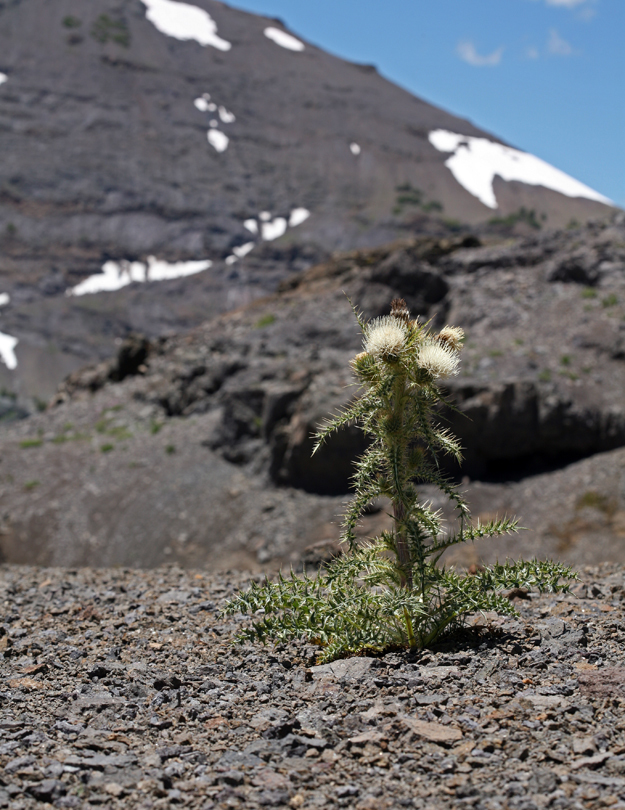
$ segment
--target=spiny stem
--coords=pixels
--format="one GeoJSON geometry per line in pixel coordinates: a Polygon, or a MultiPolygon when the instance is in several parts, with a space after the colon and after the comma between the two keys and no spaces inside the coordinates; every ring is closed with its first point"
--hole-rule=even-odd
{"type": "Polygon", "coordinates": [[[395,521],[396,542],[397,556],[400,569],[401,585],[411,590],[413,585],[410,555],[405,527],[406,509],[403,500],[403,481],[399,475],[405,468],[405,433],[404,416],[405,376],[398,373],[393,394],[393,424],[395,428],[395,435],[399,437],[393,439],[395,444],[393,458],[397,469],[393,478],[394,493],[393,502],[393,514],[395,521]]]}
{"type": "Polygon", "coordinates": [[[414,650],[418,647],[418,644],[414,632],[412,621],[410,617],[409,613],[406,607],[404,605],[403,609],[405,622],[406,624],[410,648],[414,650]]]}

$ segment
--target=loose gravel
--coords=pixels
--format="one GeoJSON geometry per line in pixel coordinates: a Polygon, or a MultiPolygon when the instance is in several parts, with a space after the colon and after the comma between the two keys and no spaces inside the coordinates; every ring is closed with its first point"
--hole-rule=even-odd
{"type": "Polygon", "coordinates": [[[212,574],[169,567],[151,570],[0,567],[0,807],[143,808],[353,807],[361,810],[403,807],[535,810],[542,808],[625,808],[625,653],[623,649],[625,568],[606,566],[584,569],[571,594],[554,596],[512,593],[520,618],[474,617],[466,631],[433,650],[350,660],[314,667],[314,648],[299,644],[270,648],[231,645],[241,617],[223,619],[219,612],[225,600],[250,582],[252,575],[239,572],[212,574]]]}

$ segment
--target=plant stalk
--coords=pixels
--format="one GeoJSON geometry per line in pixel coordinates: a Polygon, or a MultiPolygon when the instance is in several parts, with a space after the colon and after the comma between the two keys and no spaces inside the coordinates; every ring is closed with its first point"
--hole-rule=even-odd
{"type": "Polygon", "coordinates": [[[417,649],[418,645],[416,638],[414,634],[413,624],[408,611],[405,605],[403,609],[405,622],[407,629],[408,637],[411,650],[417,649]]]}
{"type": "MultiPolygon", "coordinates": [[[[409,550],[404,522],[406,515],[405,505],[402,500],[402,482],[397,475],[394,476],[395,494],[393,501],[393,514],[395,521],[396,542],[397,556],[401,574],[400,585],[410,590],[413,586],[409,550]]],[[[402,425],[398,449],[399,462],[402,472],[404,471],[405,457],[405,440],[403,426],[404,419],[403,406],[403,399],[405,384],[405,375],[398,375],[395,387],[393,407],[395,420],[402,425]]]]}

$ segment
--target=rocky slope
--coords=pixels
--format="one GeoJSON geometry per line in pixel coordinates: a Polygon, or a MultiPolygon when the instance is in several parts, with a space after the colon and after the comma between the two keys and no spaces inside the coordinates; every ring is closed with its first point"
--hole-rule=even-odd
{"type": "Polygon", "coordinates": [[[409,233],[443,234],[460,222],[530,230],[609,214],[609,201],[526,154],[506,148],[497,138],[389,83],[372,66],[347,63],[289,34],[282,23],[242,12],[214,0],[198,0],[192,5],[163,0],[58,0],[14,0],[0,4],[0,128],[5,159],[0,167],[0,294],[11,299],[0,311],[1,355],[14,368],[5,374],[4,387],[25,397],[47,398],[62,377],[85,362],[113,355],[115,340],[136,329],[155,337],[184,329],[273,290],[280,280],[329,256],[330,251],[375,245],[409,233]],[[64,294],[92,277],[91,288],[119,291],[68,297],[64,294]],[[205,269],[189,278],[175,278],[186,270],[176,263],[203,260],[205,269]],[[20,341],[7,347],[5,336],[20,341]]]}
{"type": "Polygon", "coordinates": [[[474,617],[468,630],[447,643],[417,654],[395,653],[379,658],[355,658],[315,667],[312,648],[294,644],[275,648],[231,645],[241,617],[225,620],[217,614],[227,598],[250,583],[249,576],[231,571],[217,576],[170,567],[151,571],[39,569],[0,566],[0,729],[0,806],[27,810],[42,807],[172,808],[347,807],[365,810],[404,807],[432,810],[461,807],[577,810],[625,807],[625,664],[622,644],[624,572],[621,566],[586,569],[571,595],[516,598],[520,618],[474,617]]]}
{"type": "MultiPolygon", "coordinates": [[[[462,326],[467,333],[462,372],[448,387],[465,415],[446,415],[466,448],[465,467],[449,471],[464,484],[476,515],[513,512],[530,531],[495,545],[474,547],[464,563],[523,553],[549,554],[579,563],[597,559],[625,560],[625,360],[625,222],[618,216],[608,225],[598,224],[490,245],[478,245],[474,237],[412,239],[375,249],[344,253],[284,283],[280,292],[214,320],[185,335],[151,343],[138,337],[121,347],[117,358],[69,377],[48,411],[4,428],[0,450],[0,508],[3,519],[0,547],[6,560],[50,564],[154,565],[171,558],[188,565],[259,567],[321,556],[337,541],[337,521],[348,486],[353,458],[363,446],[360,432],[345,430],[311,461],[311,433],[322,419],[353,397],[348,362],[361,343],[346,295],[370,318],[385,312],[393,296],[403,295],[416,315],[462,326]]],[[[377,530],[387,520],[384,503],[364,520],[363,533],[377,530]]]]}

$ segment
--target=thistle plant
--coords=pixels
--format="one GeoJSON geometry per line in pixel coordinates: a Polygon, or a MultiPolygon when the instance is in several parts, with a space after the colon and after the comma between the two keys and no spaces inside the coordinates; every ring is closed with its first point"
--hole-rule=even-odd
{"type": "Polygon", "coordinates": [[[239,634],[239,640],[284,641],[301,637],[319,646],[319,662],[369,651],[378,653],[391,648],[423,648],[462,623],[468,614],[483,611],[517,614],[505,591],[521,587],[553,592],[568,590],[567,580],[576,578],[570,568],[557,563],[534,560],[498,563],[469,575],[441,565],[441,557],[451,546],[518,531],[517,520],[503,517],[484,524],[471,522],[467,504],[438,463],[443,454],[461,461],[461,449],[455,437],[440,425],[440,406],[449,406],[439,381],[458,373],[464,331],[448,325],[438,333],[412,319],[403,299],[393,301],[390,315],[368,322],[355,313],[363,335],[363,350],[351,362],[361,395],[317,432],[315,453],[332,433],[350,424],[357,424],[369,439],[368,449],[356,463],[353,477],[355,494],[344,516],[341,538],[346,551],[323,566],[315,576],[294,574],[253,586],[230,601],[225,612],[251,614],[254,620],[239,634]],[[365,509],[380,497],[391,502],[392,528],[363,543],[357,540],[356,528],[365,509]],[[425,484],[435,485],[452,501],[457,517],[453,531],[445,531],[442,513],[420,497],[418,486],[425,484]]]}

